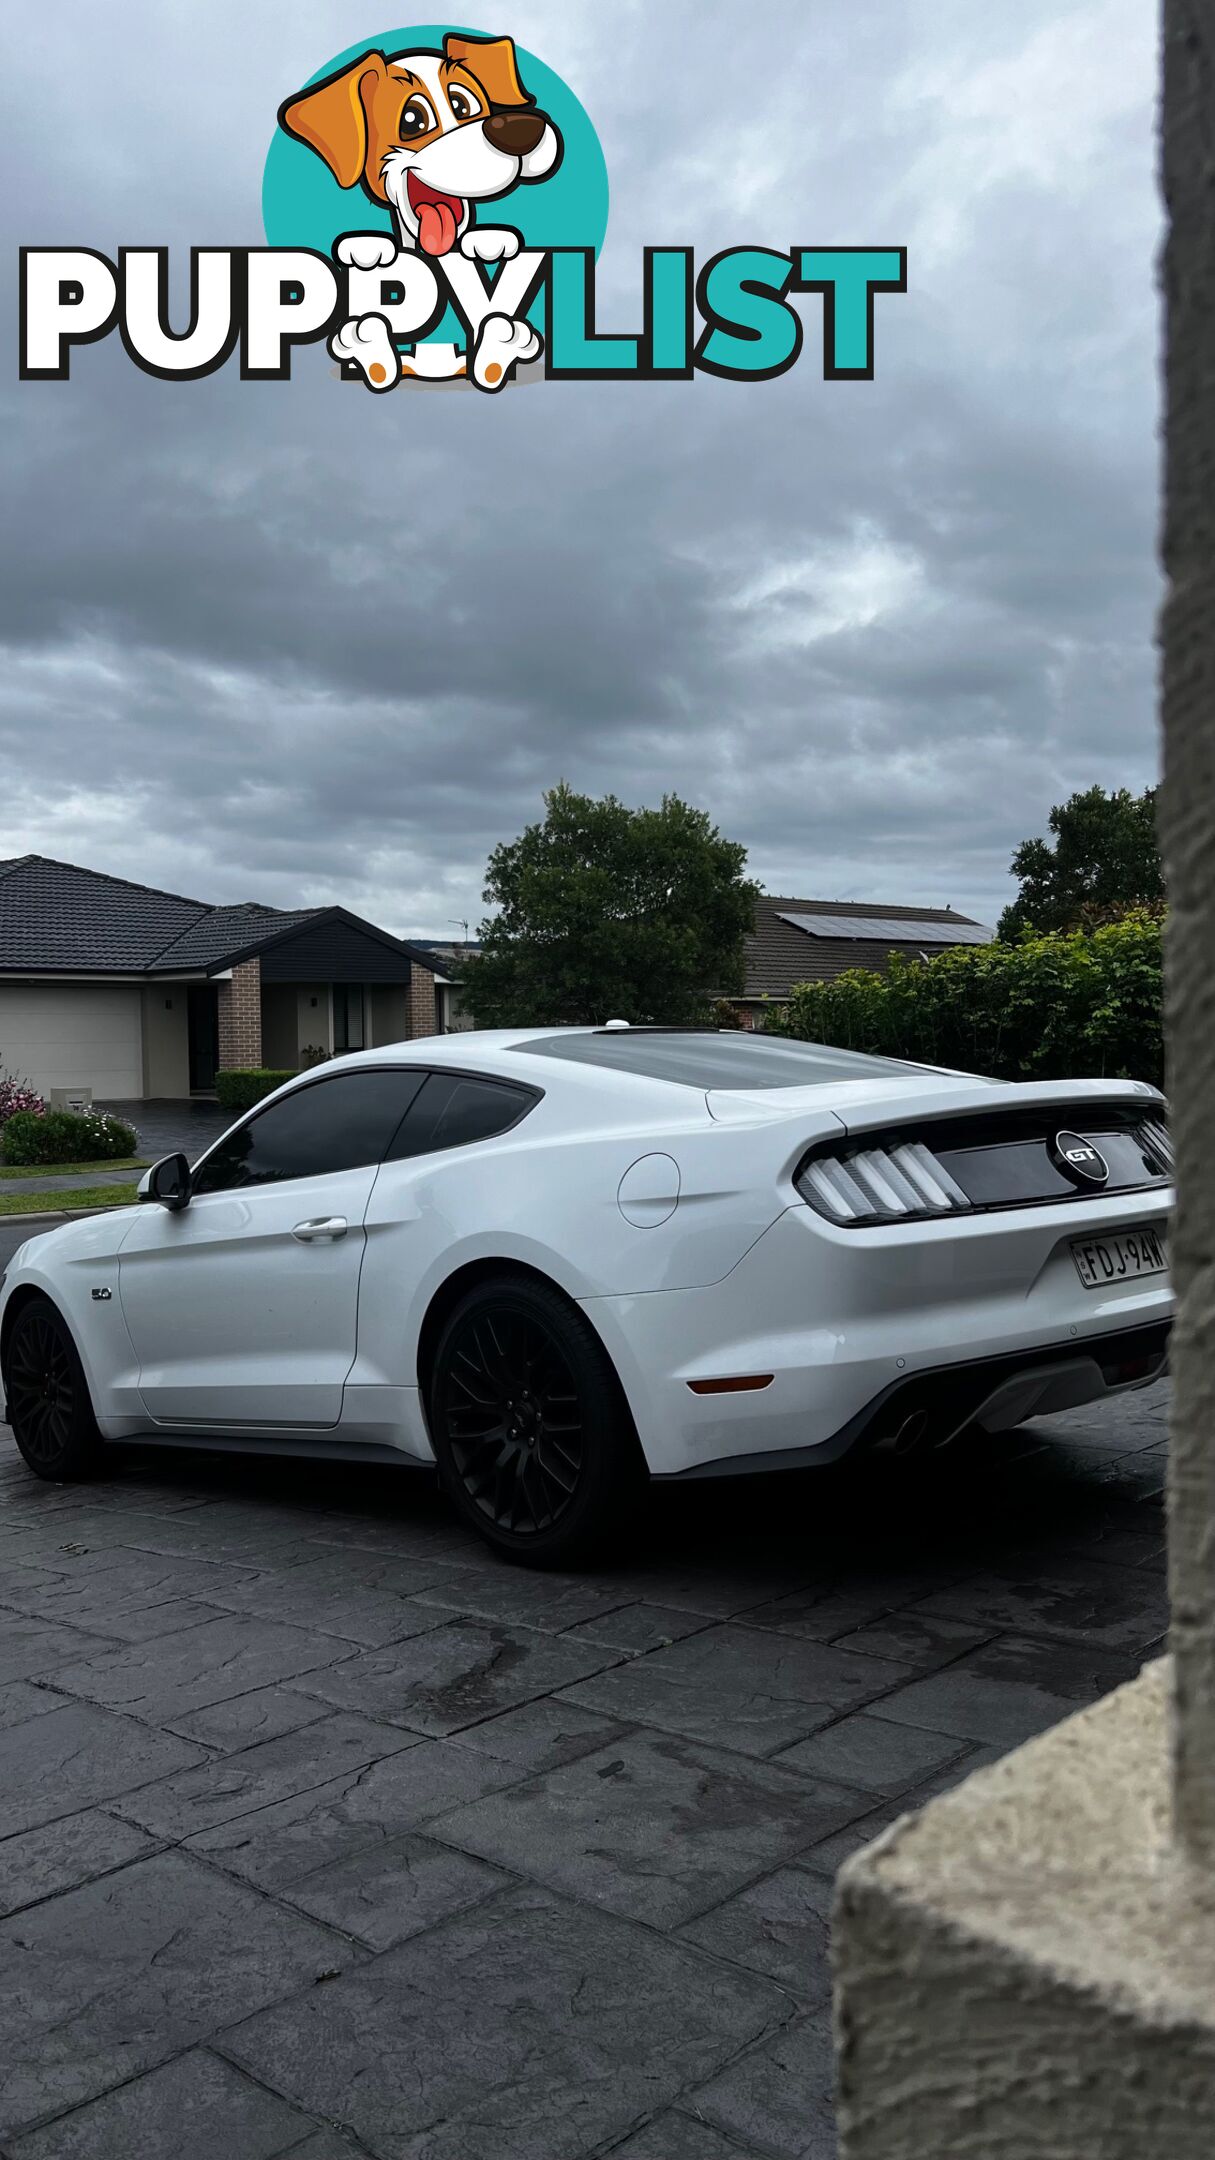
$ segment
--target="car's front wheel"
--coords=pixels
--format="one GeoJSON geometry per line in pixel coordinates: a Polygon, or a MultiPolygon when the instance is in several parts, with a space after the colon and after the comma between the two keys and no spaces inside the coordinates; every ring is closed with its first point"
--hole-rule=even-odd
{"type": "Polygon", "coordinates": [[[444,1486],[460,1513],[495,1549],[518,1562],[539,1566],[564,1565],[588,1557],[614,1529],[640,1477],[640,1454],[616,1374],[596,1334],[576,1307],[543,1282],[507,1275],[483,1280],[466,1294],[448,1318],[437,1345],[428,1391],[432,1436],[444,1486]]]}
{"type": "Polygon", "coordinates": [[[4,1349],[4,1383],[9,1419],[17,1446],[29,1468],[43,1479],[72,1482],[95,1474],[100,1464],[103,1444],[94,1418],[85,1375],[71,1335],[54,1304],[40,1296],[27,1302],[18,1313],[4,1349]]]}

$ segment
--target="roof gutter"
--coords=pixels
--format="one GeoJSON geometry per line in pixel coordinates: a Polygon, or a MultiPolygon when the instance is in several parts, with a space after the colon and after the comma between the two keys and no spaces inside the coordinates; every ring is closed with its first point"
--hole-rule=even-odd
{"type": "Polygon", "coordinates": [[[0,967],[0,983],[76,983],[151,986],[176,982],[201,983],[209,979],[202,969],[160,974],[133,971],[64,969],[12,970],[0,967]]]}

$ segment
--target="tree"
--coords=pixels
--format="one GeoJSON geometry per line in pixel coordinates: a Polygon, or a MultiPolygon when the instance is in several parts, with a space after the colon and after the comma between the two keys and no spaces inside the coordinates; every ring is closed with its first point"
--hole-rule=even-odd
{"type": "Polygon", "coordinates": [[[613,796],[591,799],[562,783],[545,795],[545,818],[490,855],[483,898],[499,911],[481,926],[482,954],[467,963],[462,999],[480,1026],[603,1022],[610,1018],[684,1025],[707,1020],[713,995],[742,988],[743,939],[752,927],[757,887],[745,878],[745,849],[723,838],[704,813],[671,795],[656,809],[630,809],[613,796]]]}
{"type": "Polygon", "coordinates": [[[1002,941],[1011,942],[1028,929],[1041,932],[1097,926],[1135,908],[1152,905],[1164,899],[1164,883],[1155,825],[1156,790],[1148,790],[1136,798],[1125,788],[1108,794],[1098,785],[1051,809],[1050,826],[1055,846],[1041,837],[1027,840],[1015,850],[1010,868],[1022,887],[1016,900],[1003,912],[997,932],[1002,941]]]}

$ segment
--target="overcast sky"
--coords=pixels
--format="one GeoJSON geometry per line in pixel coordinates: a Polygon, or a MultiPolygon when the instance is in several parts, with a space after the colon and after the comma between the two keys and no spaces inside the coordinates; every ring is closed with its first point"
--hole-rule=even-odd
{"type": "Polygon", "coordinates": [[[953,906],[991,920],[1007,896],[1009,853],[1072,788],[1154,780],[1156,359],[1153,6],[1142,0],[526,0],[471,25],[512,35],[566,77],[599,128],[613,187],[599,326],[635,329],[643,246],[908,244],[909,293],[877,300],[877,380],[824,383],[814,296],[803,359],[773,383],[571,384],[377,399],[334,380],[321,347],[297,355],[291,384],[168,383],[139,374],[113,339],[75,354],[69,384],[16,381],[16,245],[258,244],[261,171],[278,103],[337,51],[413,19],[331,0],[66,0],[9,22],[0,95],[8,362],[1,387],[6,504],[0,539],[0,855],[40,851],[211,900],[346,904],[400,933],[451,935],[451,918],[479,919],[486,853],[540,814],[541,791],[559,778],[639,804],[674,789],[704,806],[774,892],[953,906]]]}

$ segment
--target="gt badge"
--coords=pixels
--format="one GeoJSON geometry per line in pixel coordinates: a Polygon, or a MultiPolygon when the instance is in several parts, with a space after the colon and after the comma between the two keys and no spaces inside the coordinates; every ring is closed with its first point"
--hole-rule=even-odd
{"type": "Polygon", "coordinates": [[[1051,1154],[1057,1168],[1079,1187],[1100,1187],[1107,1183],[1109,1175],[1108,1164],[1098,1149],[1089,1141],[1074,1132],[1063,1131],[1056,1134],[1051,1147],[1051,1154]]]}

